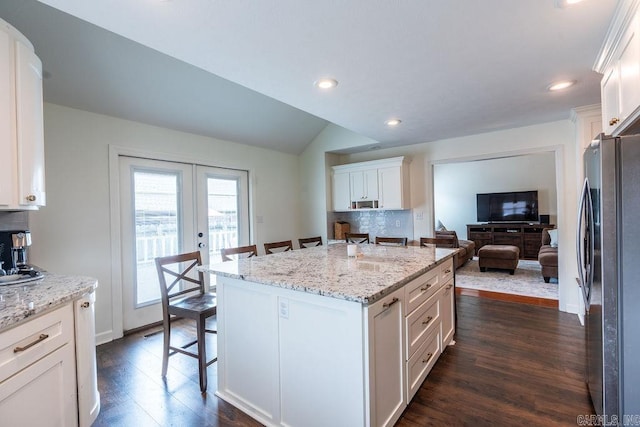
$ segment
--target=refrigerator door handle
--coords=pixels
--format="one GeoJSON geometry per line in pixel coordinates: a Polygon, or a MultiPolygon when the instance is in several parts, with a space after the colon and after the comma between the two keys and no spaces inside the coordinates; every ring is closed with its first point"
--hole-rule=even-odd
{"type": "MultiPolygon", "coordinates": [[[[586,310],[588,311],[590,303],[589,296],[589,289],[588,278],[589,272],[585,270],[583,254],[586,248],[583,244],[582,235],[582,231],[584,224],[585,214],[591,216],[589,211],[591,203],[590,202],[590,188],[588,178],[585,179],[580,200],[577,225],[576,238],[576,253],[579,278],[579,285],[581,288],[582,293],[586,310]]],[[[588,227],[592,227],[590,223],[588,227]]],[[[591,242],[592,238],[588,238],[591,242]]],[[[593,257],[591,253],[590,258],[593,257]]]]}
{"type": "Polygon", "coordinates": [[[579,284],[582,288],[585,283],[585,279],[583,270],[582,249],[583,251],[582,240],[582,229],[584,216],[585,200],[586,193],[588,186],[588,180],[585,178],[579,204],[579,208],[577,220],[576,241],[576,251],[577,263],[579,278],[579,284]]]}

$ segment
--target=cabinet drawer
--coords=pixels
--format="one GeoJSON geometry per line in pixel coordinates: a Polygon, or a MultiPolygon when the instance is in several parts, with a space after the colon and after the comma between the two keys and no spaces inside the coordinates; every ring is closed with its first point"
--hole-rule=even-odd
{"type": "Polygon", "coordinates": [[[405,299],[407,303],[406,313],[409,314],[418,307],[432,295],[434,294],[438,287],[440,272],[440,267],[435,267],[435,268],[410,282],[405,287],[405,299]]]}
{"type": "Polygon", "coordinates": [[[407,317],[406,318],[406,332],[407,338],[406,342],[407,349],[406,356],[408,360],[414,354],[434,330],[438,329],[440,324],[440,307],[438,295],[434,295],[407,317]]]}
{"type": "Polygon", "coordinates": [[[71,304],[67,305],[54,311],[36,318],[0,334],[0,383],[4,380],[51,353],[73,339],[74,330],[73,315],[71,304]]]}
{"type": "Polygon", "coordinates": [[[439,330],[435,330],[427,339],[415,354],[411,357],[407,363],[407,388],[408,400],[411,400],[428,374],[438,358],[441,352],[440,343],[440,335],[439,330]]]}
{"type": "Polygon", "coordinates": [[[444,262],[440,267],[440,283],[445,283],[449,281],[449,280],[453,278],[454,271],[453,262],[453,258],[451,258],[444,262]]]}

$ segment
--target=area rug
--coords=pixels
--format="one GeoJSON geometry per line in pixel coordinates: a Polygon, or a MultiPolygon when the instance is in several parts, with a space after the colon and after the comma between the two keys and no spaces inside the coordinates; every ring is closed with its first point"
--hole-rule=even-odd
{"type": "Polygon", "coordinates": [[[558,285],[557,280],[551,278],[551,283],[545,283],[542,277],[540,264],[536,261],[524,260],[520,260],[514,275],[510,275],[507,270],[496,270],[490,269],[485,272],[480,272],[477,258],[474,258],[456,271],[456,287],[528,296],[549,299],[558,299],[558,285]]]}

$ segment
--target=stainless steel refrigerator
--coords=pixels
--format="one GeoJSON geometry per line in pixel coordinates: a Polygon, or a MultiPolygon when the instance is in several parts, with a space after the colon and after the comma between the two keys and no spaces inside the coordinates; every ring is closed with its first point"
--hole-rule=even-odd
{"type": "Polygon", "coordinates": [[[634,419],[636,424],[640,415],[640,136],[614,137],[600,135],[584,153],[585,177],[578,220],[577,246],[580,281],[586,308],[585,320],[587,365],[587,384],[595,410],[605,425],[622,425],[634,419]]]}

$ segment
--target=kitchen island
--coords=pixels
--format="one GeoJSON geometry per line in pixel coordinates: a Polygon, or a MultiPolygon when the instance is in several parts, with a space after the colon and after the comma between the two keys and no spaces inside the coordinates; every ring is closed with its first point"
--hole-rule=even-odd
{"type": "Polygon", "coordinates": [[[227,262],[202,268],[215,275],[218,299],[218,388],[216,394],[266,425],[311,426],[370,426],[394,425],[446,345],[452,341],[454,327],[453,250],[430,247],[396,247],[359,244],[360,254],[356,259],[347,257],[347,245],[343,243],[227,262]]]}
{"type": "Polygon", "coordinates": [[[89,277],[53,275],[45,273],[43,277],[25,283],[0,285],[0,419],[4,425],[31,425],[90,426],[97,416],[100,408],[96,370],[94,307],[97,280],[89,277]]]}

